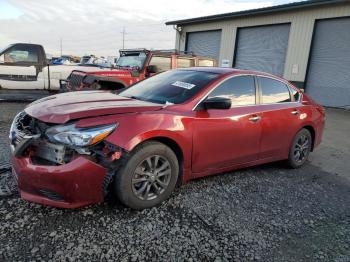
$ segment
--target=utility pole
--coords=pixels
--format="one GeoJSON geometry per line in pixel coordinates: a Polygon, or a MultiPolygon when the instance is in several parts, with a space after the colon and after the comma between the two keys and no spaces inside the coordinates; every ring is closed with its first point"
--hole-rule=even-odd
{"type": "Polygon", "coordinates": [[[60,38],[60,54],[62,58],[62,38],[60,38]]]}
{"type": "Polygon", "coordinates": [[[123,31],[121,32],[122,36],[122,49],[124,49],[125,45],[125,36],[126,34],[125,27],[123,27],[123,31]]]}

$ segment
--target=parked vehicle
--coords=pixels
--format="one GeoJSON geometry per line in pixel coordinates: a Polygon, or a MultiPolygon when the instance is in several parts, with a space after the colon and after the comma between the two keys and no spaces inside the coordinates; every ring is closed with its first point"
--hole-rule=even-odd
{"type": "Polygon", "coordinates": [[[72,56],[62,56],[58,58],[52,60],[52,64],[56,65],[75,65],[79,64],[80,60],[80,57],[72,56]]]}
{"type": "Polygon", "coordinates": [[[118,94],[101,91],[87,91],[60,94],[44,98],[33,103],[15,117],[10,131],[13,171],[23,199],[47,205],[66,208],[74,208],[103,201],[107,192],[114,191],[122,203],[134,209],[141,209],[156,206],[169,197],[178,182],[182,183],[195,178],[274,161],[285,160],[289,167],[298,168],[304,164],[310,152],[320,144],[324,126],[325,116],[324,109],[286,80],[265,73],[224,68],[189,68],[163,72],[136,84],[118,94]]]}
{"type": "MultiPolygon", "coordinates": [[[[1,51],[0,52],[0,88],[5,89],[16,89],[20,90],[27,89],[35,89],[54,90],[58,91],[60,86],[60,79],[66,79],[74,69],[77,69],[87,71],[95,71],[102,70],[102,68],[96,67],[88,67],[76,65],[49,65],[47,61],[45,50],[41,45],[25,43],[18,43],[9,46],[1,51]]],[[[103,68],[103,72],[109,69],[103,68]]]]}
{"type": "Polygon", "coordinates": [[[102,68],[106,68],[104,69],[107,70],[107,68],[111,68],[115,66],[116,62],[116,57],[112,56],[108,56],[107,58],[103,57],[99,57],[91,56],[88,61],[84,62],[84,66],[93,66],[102,68]]]}
{"type": "Polygon", "coordinates": [[[85,72],[82,70],[74,70],[68,78],[67,81],[63,80],[61,82],[61,90],[66,91],[77,91],[89,89],[112,90],[117,90],[122,89],[142,80],[156,73],[176,68],[184,68],[198,66],[216,66],[216,60],[208,57],[202,57],[196,56],[191,53],[178,52],[174,50],[158,50],[136,49],[126,49],[124,50],[120,50],[120,56],[115,66],[117,70],[109,71],[111,70],[104,70],[85,72]]]}

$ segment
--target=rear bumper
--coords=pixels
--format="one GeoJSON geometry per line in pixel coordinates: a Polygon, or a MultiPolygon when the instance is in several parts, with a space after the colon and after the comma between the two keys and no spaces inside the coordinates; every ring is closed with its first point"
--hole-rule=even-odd
{"type": "Polygon", "coordinates": [[[103,191],[103,183],[107,170],[103,167],[81,156],[67,164],[58,166],[52,166],[34,165],[29,158],[23,157],[18,157],[12,156],[13,174],[18,182],[21,198],[29,201],[60,208],[76,208],[91,204],[102,202],[104,198],[103,191]]]}

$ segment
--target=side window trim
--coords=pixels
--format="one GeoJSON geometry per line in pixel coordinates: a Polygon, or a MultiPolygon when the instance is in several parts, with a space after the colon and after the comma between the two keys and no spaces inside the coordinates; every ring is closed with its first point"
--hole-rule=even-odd
{"type": "Polygon", "coordinates": [[[255,75],[256,80],[257,84],[257,87],[258,91],[257,89],[258,97],[259,105],[260,105],[264,104],[262,102],[262,93],[260,79],[261,76],[257,75],[255,75]]]}
{"type": "MultiPolygon", "coordinates": [[[[193,106],[192,111],[196,111],[199,105],[206,99],[207,99],[210,94],[219,86],[226,81],[233,78],[241,76],[251,76],[255,78],[256,80],[255,88],[257,93],[258,87],[258,83],[257,78],[258,76],[254,74],[242,74],[238,75],[235,75],[227,78],[223,80],[218,83],[210,90],[204,95],[202,97],[197,103],[193,106]]],[[[258,103],[252,105],[234,106],[231,108],[235,108],[247,106],[257,106],[260,104],[258,103]]],[[[256,95],[256,101],[257,101],[261,100],[257,98],[257,96],[256,95]]]]}
{"type": "Polygon", "coordinates": [[[260,86],[257,75],[251,75],[254,77],[255,89],[255,105],[260,105],[261,100],[260,93],[260,86]]]}
{"type": "Polygon", "coordinates": [[[288,85],[287,84],[288,91],[290,95],[291,102],[295,102],[295,98],[292,92],[292,88],[288,85]]]}
{"type": "Polygon", "coordinates": [[[289,84],[287,85],[291,96],[292,102],[300,103],[302,99],[302,93],[301,93],[296,89],[289,84]],[[295,100],[295,98],[293,94],[293,90],[294,90],[299,93],[299,99],[297,100],[295,100]]]}
{"type": "MultiPolygon", "coordinates": [[[[255,78],[256,98],[256,104],[254,105],[243,105],[246,106],[252,106],[265,105],[269,105],[267,104],[260,103],[262,102],[262,96],[260,83],[259,78],[263,77],[278,81],[279,81],[284,84],[285,84],[288,89],[289,93],[290,91],[290,85],[272,77],[267,76],[258,74],[241,74],[239,75],[235,75],[227,78],[217,84],[202,97],[195,105],[192,109],[192,111],[195,111],[202,102],[219,86],[226,81],[233,78],[241,76],[252,76],[255,78]]],[[[291,103],[300,103],[302,99],[302,94],[300,94],[300,96],[299,101],[295,101],[287,102],[284,104],[291,103]]],[[[234,106],[231,108],[239,107],[243,107],[241,106],[234,106]]],[[[279,104],[277,103],[271,103],[274,104],[279,104]]],[[[292,97],[290,93],[291,98],[292,100],[292,97]]]]}

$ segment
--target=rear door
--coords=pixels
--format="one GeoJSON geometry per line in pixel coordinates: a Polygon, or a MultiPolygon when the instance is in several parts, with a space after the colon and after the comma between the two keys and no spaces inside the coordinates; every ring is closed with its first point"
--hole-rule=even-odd
{"type": "Polygon", "coordinates": [[[194,129],[193,140],[193,155],[192,164],[193,172],[209,172],[234,165],[253,161],[257,160],[259,152],[259,145],[261,130],[260,116],[259,107],[256,103],[256,89],[254,76],[235,76],[225,81],[213,90],[208,96],[209,98],[222,96],[231,98],[233,106],[229,109],[210,109],[197,111],[194,129]]]}
{"type": "Polygon", "coordinates": [[[13,89],[40,89],[44,88],[44,83],[43,79],[38,80],[39,68],[42,69],[42,63],[38,47],[34,45],[19,44],[15,44],[2,52],[0,55],[0,84],[2,88],[13,89]]]}
{"type": "Polygon", "coordinates": [[[294,101],[294,97],[291,96],[288,86],[284,83],[278,80],[267,77],[258,77],[258,79],[260,90],[260,98],[262,118],[261,122],[262,126],[262,130],[259,159],[277,158],[282,159],[287,157],[289,148],[293,138],[297,132],[301,123],[301,119],[299,118],[301,109],[299,101],[294,101]]]}

